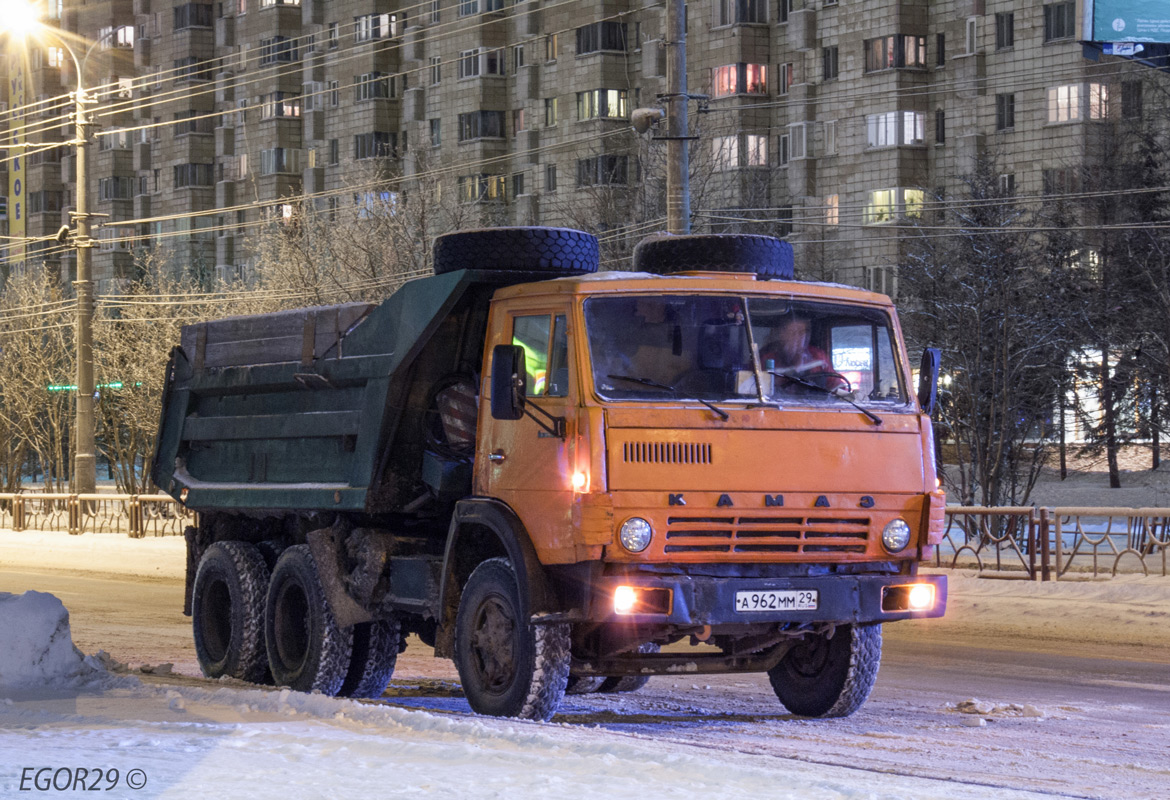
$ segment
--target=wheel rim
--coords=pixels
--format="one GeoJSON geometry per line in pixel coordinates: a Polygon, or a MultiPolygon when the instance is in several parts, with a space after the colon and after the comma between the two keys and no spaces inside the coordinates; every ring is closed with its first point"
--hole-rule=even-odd
{"type": "Polygon", "coordinates": [[[788,661],[792,671],[803,677],[810,678],[818,677],[828,665],[830,648],[828,639],[822,636],[807,637],[794,647],[789,656],[788,661]]]}
{"type": "Polygon", "coordinates": [[[515,617],[510,604],[496,594],[487,597],[480,603],[475,612],[470,640],[471,659],[476,678],[485,691],[495,694],[503,694],[512,683],[516,672],[517,653],[515,631],[515,617]]]}
{"type": "Polygon", "coordinates": [[[307,657],[309,648],[309,606],[308,599],[302,587],[294,583],[285,583],[277,594],[274,618],[274,635],[277,654],[283,666],[290,671],[295,671],[303,665],[307,657]]]}
{"type": "Polygon", "coordinates": [[[200,629],[204,649],[213,662],[220,663],[227,657],[231,639],[231,613],[232,607],[230,590],[225,581],[219,578],[213,581],[204,589],[202,599],[202,612],[200,616],[200,629]]]}

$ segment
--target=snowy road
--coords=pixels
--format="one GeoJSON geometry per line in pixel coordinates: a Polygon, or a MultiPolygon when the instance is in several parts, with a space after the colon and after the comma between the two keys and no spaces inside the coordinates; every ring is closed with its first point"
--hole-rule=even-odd
{"type": "MultiPolygon", "coordinates": [[[[1170,795],[1170,654],[1164,608],[1135,603],[1119,618],[1084,622],[1081,637],[1045,605],[1051,598],[1016,598],[1026,587],[991,588],[991,596],[965,600],[956,592],[949,619],[888,625],[883,667],[870,702],[852,719],[831,721],[799,720],[782,713],[763,675],[657,677],[634,695],[593,695],[567,698],[555,720],[570,727],[545,726],[552,736],[588,735],[595,742],[599,725],[612,745],[635,739],[641,744],[685,743],[721,753],[737,765],[778,757],[897,775],[948,779],[977,791],[979,786],[1023,789],[1073,797],[1164,798],[1170,795]],[[979,613],[990,606],[1015,611],[1010,622],[986,618],[979,613]],[[971,698],[979,701],[967,714],[955,707],[971,698]],[[997,591],[1016,600],[996,599],[997,591]]],[[[57,594],[71,611],[74,641],[87,654],[103,648],[120,660],[135,663],[174,662],[181,676],[146,679],[191,690],[214,685],[198,679],[187,619],[181,616],[182,584],[175,580],[5,571],[0,591],[35,589],[57,594]]],[[[450,662],[434,660],[417,642],[401,659],[389,696],[379,703],[461,717],[470,716],[450,662]]],[[[943,796],[930,790],[886,789],[896,796],[943,796]]]]}

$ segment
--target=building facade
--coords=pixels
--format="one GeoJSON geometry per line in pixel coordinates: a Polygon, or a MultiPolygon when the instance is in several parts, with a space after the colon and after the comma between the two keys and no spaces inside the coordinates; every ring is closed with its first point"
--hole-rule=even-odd
{"type": "MultiPolygon", "coordinates": [[[[411,201],[458,205],[466,224],[551,224],[591,228],[603,236],[615,265],[638,237],[663,228],[662,141],[629,128],[633,108],[657,105],[666,89],[665,5],[613,0],[429,0],[417,3],[382,0],[227,0],[211,3],[152,0],[53,0],[50,23],[98,43],[86,67],[85,85],[99,87],[91,160],[91,208],[104,216],[94,261],[99,294],[111,292],[130,274],[134,247],[159,245],[198,274],[240,277],[256,267],[250,241],[256,226],[306,198],[326,209],[414,192],[411,201]]],[[[687,5],[689,90],[705,96],[691,106],[694,230],[738,230],[786,236],[806,274],[896,293],[896,271],[916,224],[928,224],[982,159],[992,158],[1003,188],[1020,196],[1074,193],[1078,169],[1104,156],[1117,128],[1140,120],[1161,75],[1117,59],[1089,61],[1081,50],[1075,3],[1002,0],[700,0],[687,5]]],[[[72,137],[67,94],[77,82],[71,62],[49,40],[30,53],[28,80],[34,99],[0,113],[5,169],[12,167],[14,126],[29,132],[24,213],[27,237],[51,237],[76,202],[71,147],[44,148],[72,137]]],[[[45,238],[27,252],[70,274],[71,250],[45,238]]]]}

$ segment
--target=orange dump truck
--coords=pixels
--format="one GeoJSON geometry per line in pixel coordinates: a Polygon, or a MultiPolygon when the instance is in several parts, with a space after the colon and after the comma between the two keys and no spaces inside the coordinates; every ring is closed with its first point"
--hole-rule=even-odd
{"type": "Polygon", "coordinates": [[[886,297],[850,287],[794,281],[789,245],[754,236],[655,237],[638,246],[632,272],[597,273],[596,240],[568,229],[508,228],[450,234],[436,240],[436,276],[408,283],[381,305],[353,304],[215,321],[188,328],[171,357],[154,477],[157,484],[201,514],[188,532],[188,604],[203,672],[357,697],[383,693],[406,634],[413,632],[456,663],[469,705],[479,713],[549,719],[567,691],[632,691],[656,674],[766,672],[782,705],[800,716],[845,716],[863,705],[878,672],[883,622],[944,614],[946,578],[916,574],[942,532],[944,497],[935,478],[930,414],[938,368],[937,351],[926,351],[916,393],[894,307],[886,297]]]}

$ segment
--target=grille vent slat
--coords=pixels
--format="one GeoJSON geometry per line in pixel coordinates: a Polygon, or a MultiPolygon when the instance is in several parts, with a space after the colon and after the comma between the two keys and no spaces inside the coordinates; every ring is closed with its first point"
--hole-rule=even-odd
{"type": "Polygon", "coordinates": [[[670,542],[663,547],[666,553],[704,552],[745,553],[866,553],[870,522],[867,518],[791,517],[717,517],[697,516],[670,516],[667,521],[666,539],[670,542]]]}
{"type": "Polygon", "coordinates": [[[624,463],[657,464],[683,464],[706,465],[712,464],[712,445],[708,443],[673,442],[629,441],[622,444],[622,455],[624,463]]]}

